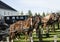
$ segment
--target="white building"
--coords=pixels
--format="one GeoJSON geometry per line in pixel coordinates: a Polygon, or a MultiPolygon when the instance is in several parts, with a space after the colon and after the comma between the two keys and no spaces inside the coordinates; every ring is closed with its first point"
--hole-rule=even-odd
{"type": "Polygon", "coordinates": [[[16,10],[4,3],[5,2],[0,1],[0,14],[4,16],[9,16],[16,15],[20,14],[16,11],[18,10],[16,10]]]}

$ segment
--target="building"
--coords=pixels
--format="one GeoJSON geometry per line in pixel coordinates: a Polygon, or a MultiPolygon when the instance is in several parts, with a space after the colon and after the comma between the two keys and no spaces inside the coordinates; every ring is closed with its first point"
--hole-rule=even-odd
{"type": "Polygon", "coordinates": [[[0,14],[4,16],[7,16],[18,15],[18,11],[11,7],[5,3],[1,1],[0,2],[0,14]]]}
{"type": "Polygon", "coordinates": [[[0,1],[0,17],[3,16],[2,18],[4,18],[0,20],[4,20],[7,24],[11,24],[15,22],[20,20],[24,20],[28,18],[28,15],[19,15],[19,12],[6,4],[4,2],[0,1]]]}

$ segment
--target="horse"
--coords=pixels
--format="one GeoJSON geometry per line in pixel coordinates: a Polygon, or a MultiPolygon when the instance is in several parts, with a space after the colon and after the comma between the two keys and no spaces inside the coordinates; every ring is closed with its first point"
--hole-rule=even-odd
{"type": "Polygon", "coordinates": [[[36,36],[38,37],[39,41],[39,42],[43,42],[42,39],[42,35],[40,25],[42,25],[41,20],[42,17],[40,15],[36,15],[35,18],[34,30],[35,28],[36,30],[36,36]]]}
{"type": "MultiPolygon", "coordinates": [[[[23,33],[28,36],[28,31],[32,29],[31,27],[30,29],[32,22],[31,24],[32,20],[30,16],[28,19],[23,21],[21,20],[11,25],[10,26],[10,39],[13,39],[15,35],[16,34],[23,33]]],[[[27,39],[26,37],[25,39],[27,39]]],[[[11,41],[10,40],[10,42],[11,42],[11,41]]]]}
{"type": "Polygon", "coordinates": [[[52,26],[53,24],[53,31],[55,31],[54,23],[56,22],[58,18],[57,17],[55,13],[52,13],[46,16],[41,19],[43,29],[44,28],[46,28],[47,35],[46,33],[47,37],[49,37],[49,28],[47,28],[50,24],[52,26]]]}
{"type": "Polygon", "coordinates": [[[59,28],[60,18],[60,14],[58,13],[56,13],[58,19],[57,20],[58,30],[59,28]]]}
{"type": "MultiPolygon", "coordinates": [[[[31,38],[32,40],[32,32],[35,27],[36,30],[38,34],[39,32],[38,33],[39,27],[39,25],[41,21],[40,17],[38,16],[33,16],[35,17],[30,17],[26,20],[22,21],[21,20],[11,25],[10,26],[10,39],[12,40],[14,38],[15,34],[17,34],[24,33],[27,37],[29,35],[31,38]]],[[[27,39],[26,37],[25,39],[27,39]]],[[[38,35],[38,37],[39,37],[39,36],[38,35]]],[[[10,40],[10,42],[11,42],[11,41],[10,40]]]]}

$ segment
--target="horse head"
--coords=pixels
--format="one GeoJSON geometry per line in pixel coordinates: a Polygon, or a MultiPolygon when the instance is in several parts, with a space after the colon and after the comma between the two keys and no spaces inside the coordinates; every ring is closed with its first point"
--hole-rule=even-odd
{"type": "Polygon", "coordinates": [[[57,17],[57,21],[60,22],[60,14],[58,13],[56,13],[57,17]]]}
{"type": "Polygon", "coordinates": [[[34,27],[36,30],[41,23],[41,17],[39,15],[35,15],[37,16],[34,16],[33,21],[34,19],[33,24],[34,22],[34,27]]]}
{"type": "Polygon", "coordinates": [[[51,19],[55,21],[58,19],[58,15],[54,13],[53,12],[50,16],[51,19]]]}
{"type": "Polygon", "coordinates": [[[58,19],[56,14],[54,13],[52,13],[46,16],[41,19],[43,28],[45,28],[47,25],[48,23],[48,25],[53,24],[56,20],[57,22],[57,18],[58,19]]]}

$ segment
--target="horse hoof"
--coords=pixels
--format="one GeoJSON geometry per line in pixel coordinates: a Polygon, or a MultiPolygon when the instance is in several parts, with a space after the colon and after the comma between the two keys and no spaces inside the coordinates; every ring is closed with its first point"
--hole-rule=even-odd
{"type": "Polygon", "coordinates": [[[15,39],[18,40],[18,38],[15,39]]]}

